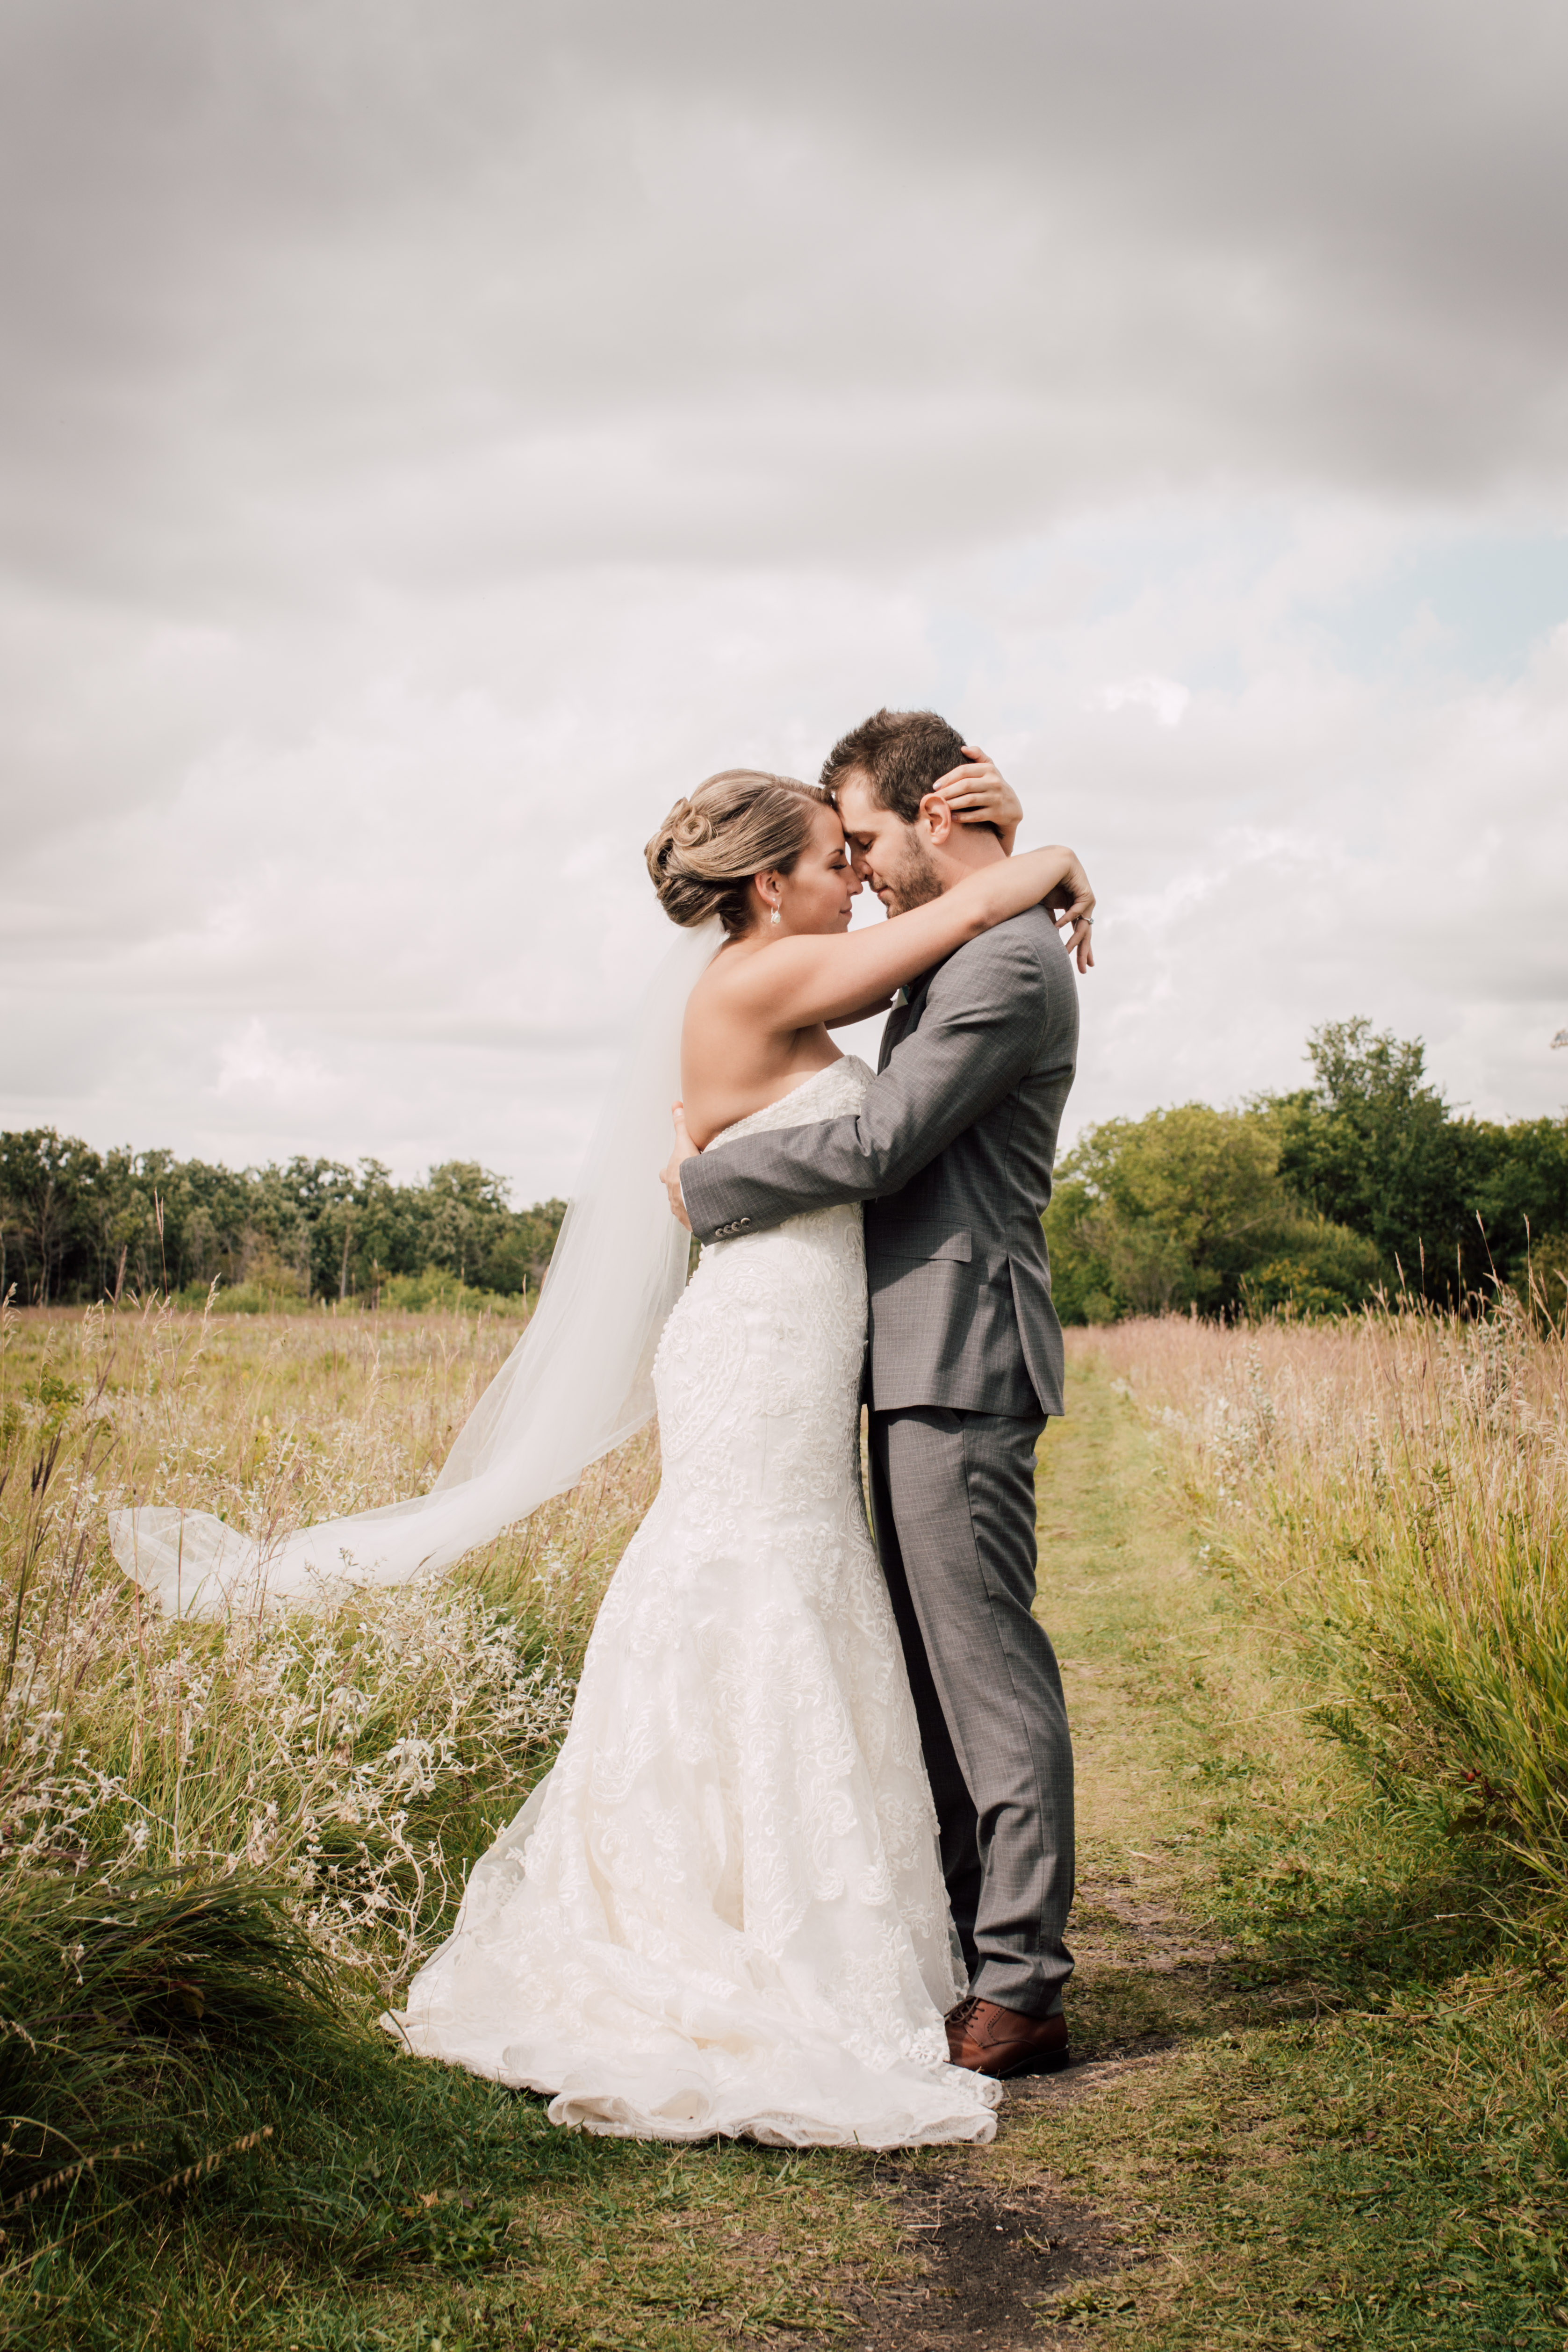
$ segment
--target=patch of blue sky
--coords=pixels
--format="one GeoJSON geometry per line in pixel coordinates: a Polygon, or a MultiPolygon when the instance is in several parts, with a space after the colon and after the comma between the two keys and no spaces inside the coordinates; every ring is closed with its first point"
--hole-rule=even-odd
{"type": "Polygon", "coordinates": [[[1091,630],[1141,606],[1163,609],[1174,594],[1190,613],[1192,589],[1201,584],[1218,605],[1242,583],[1253,582],[1276,565],[1292,544],[1290,511],[1272,501],[1243,506],[1229,501],[1206,513],[1184,499],[1074,520],[1046,537],[996,557],[991,571],[996,594],[1021,608],[1032,604],[1069,627],[1091,630]]]}
{"type": "Polygon", "coordinates": [[[989,551],[932,579],[926,635],[927,660],[938,707],[982,701],[994,726],[1033,725],[1039,717],[1037,692],[1052,677],[1080,677],[1093,641],[1129,627],[1151,667],[1178,668],[1181,679],[1194,693],[1240,694],[1253,666],[1237,640],[1236,620],[1258,582],[1289,560],[1295,537],[1292,511],[1278,500],[1205,511],[1184,499],[1079,517],[1028,541],[989,551]],[[1036,659],[1034,692],[1019,679],[1016,656],[1019,638],[1031,639],[1036,659]]]}
{"type": "Polygon", "coordinates": [[[1512,678],[1523,672],[1534,646],[1568,619],[1568,533],[1477,532],[1409,548],[1375,578],[1303,609],[1332,642],[1347,667],[1363,676],[1441,668],[1481,679],[1512,678]]]}
{"type": "Polygon", "coordinates": [[[1038,716],[1037,694],[1053,676],[1071,675],[1107,630],[1139,644],[1138,661],[1176,674],[1193,695],[1237,696],[1292,635],[1311,639],[1351,676],[1394,680],[1442,673],[1490,681],[1519,677],[1537,644],[1568,619],[1568,532],[1491,528],[1457,530],[1421,521],[1391,532],[1386,517],[1366,528],[1347,509],[1331,520],[1280,499],[1219,503],[1205,515],[1185,501],[1083,517],[1023,544],[987,552],[931,583],[924,667],[937,707],[985,706],[992,726],[1027,725],[1038,716]],[[1033,641],[1034,691],[1023,686],[1015,657],[1020,637],[1033,641]]]}

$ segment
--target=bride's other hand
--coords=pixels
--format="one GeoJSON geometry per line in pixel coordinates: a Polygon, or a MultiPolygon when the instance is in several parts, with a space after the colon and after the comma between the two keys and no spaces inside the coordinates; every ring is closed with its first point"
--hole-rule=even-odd
{"type": "Polygon", "coordinates": [[[1071,867],[1044,901],[1059,930],[1065,930],[1067,950],[1075,957],[1080,974],[1094,965],[1092,927],[1096,896],[1080,861],[1072,853],[1071,867]]]}
{"type": "Polygon", "coordinates": [[[964,745],[964,764],[947,772],[931,789],[942,796],[959,822],[968,824],[991,824],[997,827],[1005,851],[1011,856],[1023,809],[1016,793],[980,746],[964,745]]]}
{"type": "Polygon", "coordinates": [[[685,1160],[697,1154],[697,1148],[690,1139],[685,1121],[683,1103],[678,1101],[671,1107],[675,1139],[671,1157],[660,1174],[667,1190],[671,1213],[689,1233],[691,1229],[684,1202],[680,1181],[680,1169],[685,1160]]]}

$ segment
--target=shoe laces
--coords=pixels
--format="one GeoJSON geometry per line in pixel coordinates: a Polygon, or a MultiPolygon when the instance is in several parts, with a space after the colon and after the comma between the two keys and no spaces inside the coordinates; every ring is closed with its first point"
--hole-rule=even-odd
{"type": "Polygon", "coordinates": [[[946,2021],[950,2026],[961,2028],[973,2020],[981,2006],[979,1997],[970,1995],[962,2000],[948,2014],[946,2021]]]}

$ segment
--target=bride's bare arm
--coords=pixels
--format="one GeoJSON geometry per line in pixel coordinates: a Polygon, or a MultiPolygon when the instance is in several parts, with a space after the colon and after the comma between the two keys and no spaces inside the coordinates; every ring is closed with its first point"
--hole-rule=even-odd
{"type": "Polygon", "coordinates": [[[830,1030],[850,1026],[861,1021],[886,1012],[891,1008],[894,999],[884,994],[874,1003],[858,1007],[846,1013],[826,1022],[823,1025],[830,1030]]]}
{"type": "Polygon", "coordinates": [[[934,900],[864,930],[837,935],[803,935],[783,940],[734,964],[726,977],[731,1003],[773,1034],[845,1020],[874,1004],[984,931],[1047,899],[1065,908],[1054,919],[1070,927],[1068,946],[1083,966],[1089,954],[1094,894],[1075,852],[1054,845],[992,865],[963,879],[934,900]]]}

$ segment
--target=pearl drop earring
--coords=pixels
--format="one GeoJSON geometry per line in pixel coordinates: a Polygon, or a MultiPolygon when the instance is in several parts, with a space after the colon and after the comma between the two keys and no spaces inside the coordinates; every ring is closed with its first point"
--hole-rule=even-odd
{"type": "Polygon", "coordinates": [[[776,902],[773,908],[770,920],[772,925],[776,926],[781,920],[781,910],[779,906],[776,902]]]}

